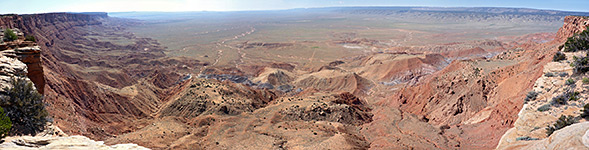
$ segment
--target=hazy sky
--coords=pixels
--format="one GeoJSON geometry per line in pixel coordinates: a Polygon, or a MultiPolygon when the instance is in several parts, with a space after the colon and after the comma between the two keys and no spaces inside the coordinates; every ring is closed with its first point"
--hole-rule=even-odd
{"type": "Polygon", "coordinates": [[[226,11],[249,10],[266,10],[317,7],[344,6],[429,6],[452,7],[518,7],[548,9],[578,11],[589,12],[589,0],[0,0],[0,13],[19,13],[17,14],[30,13],[59,12],[94,12],[98,11],[103,12],[140,11],[226,11]]]}

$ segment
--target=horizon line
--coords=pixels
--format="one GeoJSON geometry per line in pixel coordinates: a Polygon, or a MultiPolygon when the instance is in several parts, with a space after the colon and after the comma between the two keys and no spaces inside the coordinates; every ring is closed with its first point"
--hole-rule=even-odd
{"type": "Polygon", "coordinates": [[[150,13],[148,12],[157,13],[171,13],[194,12],[252,12],[257,11],[255,12],[266,11],[282,11],[302,9],[312,9],[335,8],[395,8],[393,7],[400,8],[404,7],[407,8],[495,8],[518,9],[528,9],[550,11],[570,12],[583,13],[589,13],[589,11],[571,10],[563,10],[544,8],[519,7],[501,6],[476,6],[472,7],[460,6],[417,6],[419,5],[411,6],[363,6],[360,5],[356,6],[338,6],[316,7],[303,7],[297,8],[275,9],[263,9],[241,10],[204,10],[182,11],[109,11],[100,11],[78,12],[73,12],[63,11],[35,13],[4,13],[0,14],[1,15],[9,15],[13,14],[20,15],[48,14],[53,13],[130,13],[143,12],[150,13]]]}

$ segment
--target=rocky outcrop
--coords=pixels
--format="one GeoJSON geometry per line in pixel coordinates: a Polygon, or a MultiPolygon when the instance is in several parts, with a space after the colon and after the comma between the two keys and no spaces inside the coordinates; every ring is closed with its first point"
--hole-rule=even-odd
{"type": "Polygon", "coordinates": [[[159,113],[159,116],[177,116],[185,118],[193,118],[201,115],[214,114],[237,115],[246,112],[251,112],[255,110],[266,106],[271,101],[278,97],[273,93],[269,91],[257,91],[245,86],[241,84],[234,84],[227,82],[222,83],[214,81],[208,81],[204,79],[195,79],[183,92],[177,95],[177,99],[171,101],[164,105],[159,113]]]}
{"type": "Polygon", "coordinates": [[[45,78],[41,61],[41,49],[37,46],[33,46],[35,47],[30,47],[18,48],[16,51],[16,56],[17,54],[19,60],[27,65],[27,72],[28,70],[27,76],[35,85],[39,93],[44,94],[45,80],[45,78]]]}
{"type": "Polygon", "coordinates": [[[272,68],[266,67],[268,68],[264,68],[261,72],[256,78],[252,79],[254,83],[255,82],[268,83],[277,86],[289,84],[292,80],[294,80],[295,75],[287,70],[272,68]]]}
{"type": "Polygon", "coordinates": [[[419,54],[397,53],[392,53],[388,54],[374,54],[360,59],[359,62],[353,62],[349,64],[357,67],[350,70],[357,72],[359,76],[386,85],[395,85],[403,83],[416,83],[424,76],[440,70],[449,64],[448,60],[443,56],[439,54],[419,54]]]}
{"type": "Polygon", "coordinates": [[[544,139],[535,141],[523,141],[519,143],[503,147],[498,147],[497,149],[505,150],[526,149],[535,149],[552,150],[571,149],[578,150],[589,149],[589,122],[585,122],[581,123],[575,124],[566,127],[557,131],[550,136],[544,139]]]}
{"type": "Polygon", "coordinates": [[[582,31],[586,29],[589,24],[589,19],[588,17],[574,16],[566,16],[564,20],[564,24],[558,31],[555,40],[557,42],[562,42],[566,41],[566,39],[572,36],[577,33],[579,33],[582,31]]]}
{"type": "MultiPolygon", "coordinates": [[[[18,28],[12,28],[13,32],[15,32],[17,36],[17,40],[11,41],[1,42],[0,47],[0,51],[4,51],[8,50],[12,54],[16,55],[19,60],[27,65],[27,69],[28,73],[26,75],[34,84],[39,93],[44,94],[45,81],[41,59],[41,50],[39,46],[33,41],[25,40],[25,34],[18,28]]],[[[9,27],[9,24],[3,24],[0,21],[0,29],[9,27]]],[[[1,18],[5,17],[0,17],[1,18]]]]}
{"type": "Polygon", "coordinates": [[[2,51],[0,54],[0,90],[11,87],[11,81],[16,77],[21,77],[27,74],[27,65],[15,58],[17,57],[14,53],[14,51],[2,51]]]}
{"type": "MultiPolygon", "coordinates": [[[[558,131],[552,135],[548,137],[546,128],[556,122],[560,116],[564,115],[579,116],[584,105],[588,102],[586,98],[581,98],[577,100],[566,102],[566,104],[554,104],[552,100],[566,92],[579,92],[579,97],[586,97],[586,90],[587,86],[581,81],[583,77],[573,75],[573,69],[570,62],[574,61],[574,57],[582,57],[586,55],[586,52],[566,52],[566,60],[548,63],[543,65],[542,76],[536,80],[531,92],[537,95],[533,98],[528,98],[526,102],[518,113],[518,118],[514,123],[514,127],[510,129],[502,136],[497,149],[562,149],[569,146],[574,149],[586,149],[586,147],[579,147],[578,141],[583,135],[573,133],[561,133],[557,136],[558,131]]],[[[550,45],[560,45],[564,43],[568,37],[586,29],[588,19],[586,17],[568,16],[565,20],[563,27],[559,29],[556,39],[548,44],[550,45]]],[[[560,49],[552,48],[549,54],[553,54],[560,49]]],[[[576,132],[585,132],[585,130],[576,132]]],[[[571,131],[561,131],[565,132],[571,131]]]]}
{"type": "Polygon", "coordinates": [[[74,136],[69,136],[62,131],[59,127],[57,127],[50,123],[48,123],[45,128],[45,130],[33,136],[11,136],[3,138],[0,144],[0,149],[23,150],[46,149],[93,149],[116,150],[125,150],[129,149],[138,150],[148,150],[147,148],[139,146],[136,144],[127,144],[105,145],[103,141],[95,141],[88,138],[88,137],[76,135],[74,136]]]}
{"type": "MultiPolygon", "coordinates": [[[[561,62],[550,62],[543,67],[543,71],[544,75],[539,78],[535,81],[534,88],[529,92],[537,92],[537,97],[528,99],[528,100],[518,114],[518,119],[514,122],[514,127],[508,130],[502,137],[497,148],[507,147],[512,145],[516,145],[520,143],[525,143],[525,141],[517,140],[519,138],[526,137],[538,139],[546,138],[546,127],[550,125],[557,120],[560,115],[569,115],[576,116],[580,114],[584,103],[588,103],[586,99],[581,99],[568,102],[566,106],[555,106],[550,102],[553,98],[571,89],[575,91],[584,91],[585,87],[583,86],[582,81],[578,81],[572,86],[565,85],[566,80],[572,78],[573,68],[565,61],[561,62]]],[[[568,57],[569,61],[573,61],[573,54],[569,54],[568,57]]]]}
{"type": "Polygon", "coordinates": [[[101,141],[95,141],[83,136],[52,137],[36,137],[24,136],[22,137],[10,137],[3,139],[7,142],[0,144],[0,149],[24,150],[39,149],[90,149],[113,150],[148,150],[147,148],[139,146],[136,144],[126,144],[106,145],[101,141]]]}
{"type": "Polygon", "coordinates": [[[300,76],[292,82],[296,87],[302,87],[313,88],[325,92],[348,92],[356,94],[362,94],[368,89],[372,86],[372,82],[360,76],[354,72],[347,71],[336,68],[323,68],[316,72],[311,73],[300,76]]]}
{"type": "Polygon", "coordinates": [[[319,121],[338,122],[343,124],[360,125],[367,123],[372,121],[372,114],[370,113],[371,109],[367,106],[365,102],[356,97],[350,93],[346,92],[338,95],[333,95],[334,98],[330,102],[326,103],[314,103],[310,105],[294,105],[288,108],[280,110],[279,113],[282,117],[281,116],[281,120],[290,120],[294,121],[298,120],[309,121],[319,121]]]}

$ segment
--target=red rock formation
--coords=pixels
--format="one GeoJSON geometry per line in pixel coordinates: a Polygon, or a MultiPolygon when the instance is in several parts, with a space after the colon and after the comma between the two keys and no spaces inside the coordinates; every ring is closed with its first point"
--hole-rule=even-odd
{"type": "Polygon", "coordinates": [[[28,71],[27,75],[34,84],[37,89],[39,93],[44,94],[45,80],[45,78],[41,61],[41,50],[36,47],[29,47],[25,48],[21,48],[16,51],[16,53],[18,56],[20,61],[21,61],[27,65],[27,71],[28,71]]]}
{"type": "Polygon", "coordinates": [[[585,17],[575,16],[566,16],[564,20],[564,25],[558,31],[555,40],[557,42],[562,42],[566,41],[567,38],[572,36],[576,33],[578,33],[586,29],[589,24],[589,18],[585,17]]]}
{"type": "MultiPolygon", "coordinates": [[[[198,61],[181,58],[166,58],[156,41],[146,38],[138,38],[129,33],[122,31],[118,23],[125,22],[121,20],[107,25],[102,22],[110,22],[105,13],[85,14],[61,13],[51,13],[17,16],[6,16],[0,17],[0,27],[20,28],[26,34],[35,36],[42,50],[40,56],[46,80],[46,85],[44,90],[46,103],[50,104],[47,108],[54,119],[56,124],[68,134],[83,134],[95,139],[102,139],[125,132],[132,131],[136,129],[131,123],[140,119],[149,118],[157,110],[159,105],[165,102],[171,92],[184,73],[178,72],[199,68],[190,68],[185,66],[196,67],[203,65],[198,61]],[[133,44],[124,45],[90,39],[87,35],[107,37],[111,36],[128,39],[133,44]]],[[[34,64],[38,63],[34,59],[38,53],[33,51],[23,53],[23,60],[34,64]]],[[[31,73],[35,74],[41,71],[37,66],[33,65],[31,73]]]]}
{"type": "MultiPolygon", "coordinates": [[[[550,57],[563,41],[562,36],[573,34],[585,28],[577,26],[586,24],[578,22],[581,18],[567,17],[567,22],[559,31],[559,37],[555,41],[542,44],[527,43],[519,46],[523,49],[518,52],[517,56],[505,57],[512,61],[505,61],[492,59],[488,61],[484,60],[477,60],[455,61],[442,70],[427,76],[416,85],[407,87],[389,98],[376,103],[376,108],[398,107],[401,111],[423,116],[424,120],[432,125],[444,127],[442,135],[451,142],[439,143],[439,137],[429,136],[424,133],[416,134],[425,140],[439,148],[446,148],[451,147],[469,149],[494,149],[504,132],[511,127],[517,118],[517,114],[522,107],[525,95],[533,85],[535,80],[542,75],[542,69],[545,64],[550,61],[550,57]],[[457,141],[459,145],[450,145],[452,141],[457,141]]],[[[384,117],[379,113],[375,113],[375,118],[383,118],[370,123],[368,127],[381,128],[380,122],[393,121],[384,117]]],[[[396,143],[388,141],[375,141],[371,144],[386,147],[395,147],[407,143],[396,143]]],[[[367,130],[366,136],[370,137],[374,135],[383,134],[378,131],[367,130]]],[[[388,136],[399,136],[394,134],[384,134],[388,136]]],[[[395,125],[400,129],[403,125],[395,125]]]]}

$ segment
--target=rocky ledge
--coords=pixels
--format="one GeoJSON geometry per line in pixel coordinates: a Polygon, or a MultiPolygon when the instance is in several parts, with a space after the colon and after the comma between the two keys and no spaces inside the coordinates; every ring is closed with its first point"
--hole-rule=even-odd
{"type": "MultiPolygon", "coordinates": [[[[589,82],[587,74],[576,70],[574,63],[588,55],[586,50],[572,51],[567,51],[562,45],[559,49],[554,48],[551,52],[562,51],[557,53],[563,57],[561,58],[556,54],[552,61],[543,66],[543,75],[535,81],[533,88],[527,93],[524,106],[518,114],[518,119],[514,122],[513,127],[504,134],[498,144],[497,149],[589,149],[589,123],[587,119],[582,117],[584,106],[589,103],[589,82]],[[570,116],[568,120],[566,116],[570,116]]],[[[565,22],[563,26],[557,34],[556,44],[560,45],[569,37],[581,31],[586,30],[589,20],[585,17],[570,16],[565,18],[565,22]]]]}
{"type": "Polygon", "coordinates": [[[76,136],[54,137],[51,136],[45,137],[19,136],[21,137],[7,137],[4,143],[0,144],[0,149],[24,150],[37,149],[89,149],[112,150],[147,150],[147,148],[139,146],[136,144],[119,144],[110,146],[106,145],[101,141],[96,141],[92,140],[87,137],[83,136],[76,136]]]}

